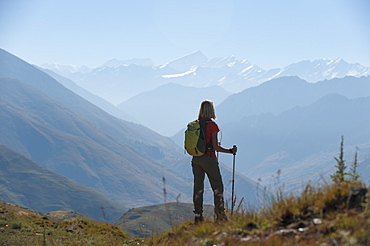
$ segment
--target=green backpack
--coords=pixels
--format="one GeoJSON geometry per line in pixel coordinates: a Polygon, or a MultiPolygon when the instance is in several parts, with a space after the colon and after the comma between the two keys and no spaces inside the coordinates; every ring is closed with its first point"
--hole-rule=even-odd
{"type": "Polygon", "coordinates": [[[207,150],[211,150],[212,148],[211,142],[207,147],[205,136],[206,130],[206,123],[211,121],[213,120],[195,120],[193,121],[188,123],[187,128],[185,131],[185,138],[184,147],[189,155],[196,156],[202,156],[207,150]]]}

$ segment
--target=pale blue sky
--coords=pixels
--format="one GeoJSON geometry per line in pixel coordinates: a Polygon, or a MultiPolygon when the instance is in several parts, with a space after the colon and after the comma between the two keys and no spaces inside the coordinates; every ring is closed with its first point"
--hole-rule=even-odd
{"type": "Polygon", "coordinates": [[[351,63],[359,63],[370,68],[370,0],[289,0],[285,1],[269,0],[108,0],[101,1],[86,0],[0,0],[0,47],[31,63],[38,65],[54,62],[64,64],[86,65],[92,67],[99,66],[109,59],[152,58],[158,65],[200,49],[209,58],[234,55],[239,59],[245,59],[266,69],[286,66],[295,62],[325,58],[342,58],[351,63]]]}

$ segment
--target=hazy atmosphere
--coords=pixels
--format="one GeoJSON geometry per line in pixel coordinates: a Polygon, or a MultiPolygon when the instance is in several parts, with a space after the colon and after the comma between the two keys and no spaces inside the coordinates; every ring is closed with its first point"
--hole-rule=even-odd
{"type": "Polygon", "coordinates": [[[370,34],[369,30],[370,20],[370,2],[366,0],[329,0],[297,1],[293,0],[279,1],[234,1],[230,0],[178,1],[163,0],[117,1],[113,0],[101,1],[12,0],[0,0],[0,47],[35,65],[46,63],[85,65],[91,67],[101,66],[108,59],[150,58],[157,64],[162,64],[183,55],[200,49],[209,58],[234,55],[239,59],[245,59],[266,69],[281,67],[303,60],[311,60],[323,58],[335,59],[340,58],[352,63],[358,63],[370,68],[370,34]]]}
{"type": "Polygon", "coordinates": [[[243,245],[249,242],[265,245],[341,245],[351,242],[357,245],[370,245],[370,239],[367,232],[370,214],[361,214],[370,178],[370,0],[265,0],[132,1],[120,0],[94,1],[88,0],[0,0],[0,245],[7,245],[104,245],[140,245],[145,237],[152,241],[143,245],[201,245],[243,245]],[[213,100],[217,119],[206,122],[208,139],[219,141],[223,148],[213,143],[212,158],[193,158],[184,148],[186,124],[197,119],[201,101],[206,99],[213,100]],[[203,187],[203,164],[210,168],[203,187]],[[361,198],[349,199],[356,194],[363,194],[361,198]],[[154,236],[173,229],[162,237],[154,236]],[[350,206],[352,199],[359,203],[350,206]],[[215,176],[208,179],[209,172],[215,176]]]}

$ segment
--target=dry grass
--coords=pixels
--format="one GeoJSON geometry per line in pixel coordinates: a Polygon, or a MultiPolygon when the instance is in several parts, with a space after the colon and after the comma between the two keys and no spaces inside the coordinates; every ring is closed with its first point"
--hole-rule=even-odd
{"type": "Polygon", "coordinates": [[[2,202],[0,205],[0,246],[10,245],[14,246],[21,245],[104,245],[122,245],[131,239],[117,226],[106,223],[89,221],[85,219],[78,219],[70,221],[54,221],[50,220],[45,216],[40,213],[13,205],[2,202]]]}
{"type": "Polygon", "coordinates": [[[346,205],[350,189],[354,185],[363,185],[357,182],[342,182],[344,183],[314,187],[307,185],[300,195],[295,196],[291,195],[284,197],[278,191],[276,196],[271,198],[271,204],[263,208],[258,212],[254,211],[241,210],[233,216],[233,220],[218,224],[211,219],[207,219],[204,223],[195,226],[191,221],[176,227],[164,234],[146,240],[144,244],[151,245],[260,245],[267,246],[284,245],[370,245],[370,209],[354,210],[347,210],[346,205]]]}
{"type": "Polygon", "coordinates": [[[191,220],[179,225],[160,235],[155,235],[144,240],[130,238],[118,227],[107,223],[95,222],[84,219],[79,219],[71,221],[51,221],[43,215],[34,211],[20,208],[14,205],[0,203],[0,245],[169,245],[173,246],[180,245],[201,246],[214,245],[259,245],[263,246],[286,245],[296,245],[300,246],[315,245],[370,245],[370,212],[368,202],[359,210],[348,210],[346,205],[351,186],[364,186],[358,182],[344,182],[337,184],[315,187],[307,185],[300,195],[294,195],[282,196],[280,190],[271,200],[270,205],[262,208],[258,211],[253,211],[240,207],[234,214],[232,220],[221,223],[214,222],[212,218],[208,218],[202,223],[195,225],[191,220]]]}

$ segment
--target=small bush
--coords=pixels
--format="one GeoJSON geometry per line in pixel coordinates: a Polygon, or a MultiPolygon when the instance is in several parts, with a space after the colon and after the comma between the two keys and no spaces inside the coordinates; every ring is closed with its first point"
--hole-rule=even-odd
{"type": "Polygon", "coordinates": [[[11,228],[12,229],[20,230],[22,228],[22,224],[20,223],[12,223],[11,228]]]}

